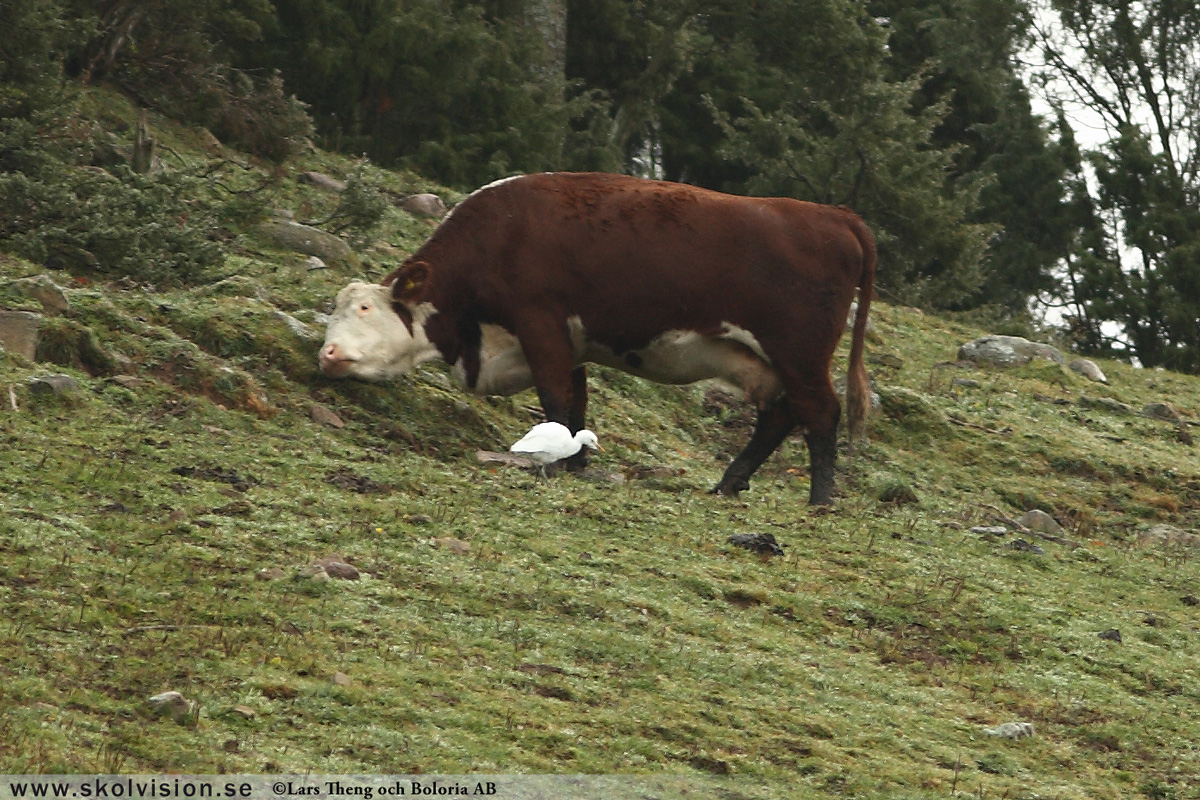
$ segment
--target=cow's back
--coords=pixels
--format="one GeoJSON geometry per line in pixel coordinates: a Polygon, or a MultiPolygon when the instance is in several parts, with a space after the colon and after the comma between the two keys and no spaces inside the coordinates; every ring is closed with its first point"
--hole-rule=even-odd
{"type": "Polygon", "coordinates": [[[549,307],[581,320],[589,335],[619,351],[638,348],[666,329],[716,332],[722,324],[733,324],[768,336],[774,320],[794,319],[798,307],[811,319],[845,314],[862,271],[863,251],[854,227],[862,223],[850,211],[783,198],[743,198],[686,185],[597,173],[545,173],[506,180],[482,189],[460,204],[416,258],[426,258],[470,295],[484,319],[509,326],[515,315],[549,307]]]}

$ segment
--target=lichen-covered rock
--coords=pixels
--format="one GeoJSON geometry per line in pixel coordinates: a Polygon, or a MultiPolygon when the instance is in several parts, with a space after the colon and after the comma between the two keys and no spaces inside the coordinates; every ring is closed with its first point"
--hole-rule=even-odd
{"type": "Polygon", "coordinates": [[[399,204],[402,209],[415,216],[438,219],[446,215],[447,209],[440,197],[430,193],[421,193],[411,195],[403,199],[399,204]]]}
{"type": "Polygon", "coordinates": [[[980,365],[1004,368],[1022,366],[1037,358],[1045,359],[1060,365],[1065,365],[1065,359],[1060,351],[1047,344],[1032,342],[1021,337],[997,335],[988,335],[961,345],[957,357],[980,365]]]}
{"type": "Polygon", "coordinates": [[[55,283],[49,275],[42,274],[14,280],[7,284],[9,288],[40,303],[47,314],[59,314],[64,313],[70,309],[70,303],[63,289],[55,283]]]}
{"type": "Polygon", "coordinates": [[[1088,359],[1078,358],[1071,361],[1069,365],[1070,370],[1086,378],[1095,382],[1108,383],[1106,376],[1094,362],[1088,359]]]}
{"type": "Polygon", "coordinates": [[[1060,535],[1065,532],[1062,526],[1049,514],[1036,508],[1025,513],[1016,521],[1030,530],[1051,535],[1060,535]]]}
{"type": "Polygon", "coordinates": [[[1167,403],[1159,402],[1146,404],[1142,410],[1142,416],[1179,425],[1183,423],[1183,419],[1176,410],[1167,403]]]}
{"type": "Polygon", "coordinates": [[[317,256],[326,262],[344,262],[351,260],[352,252],[348,244],[337,236],[310,226],[282,219],[278,219],[260,224],[259,229],[263,235],[279,247],[309,255],[317,256]]]}
{"type": "Polygon", "coordinates": [[[39,340],[39,333],[44,319],[43,315],[27,311],[14,311],[0,310],[0,347],[8,351],[19,355],[31,361],[36,359],[39,340]]]}

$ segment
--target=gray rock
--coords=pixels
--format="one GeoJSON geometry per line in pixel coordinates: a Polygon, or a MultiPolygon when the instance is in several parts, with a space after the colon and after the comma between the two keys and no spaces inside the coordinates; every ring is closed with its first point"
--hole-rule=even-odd
{"type": "Polygon", "coordinates": [[[1018,538],[1011,542],[1009,547],[1014,550],[1024,552],[1028,552],[1037,555],[1044,555],[1045,551],[1041,546],[1031,543],[1023,539],[1018,538]]]}
{"type": "Polygon", "coordinates": [[[755,533],[753,534],[734,534],[728,537],[728,541],[732,544],[752,551],[757,553],[774,556],[784,556],[784,550],[771,533],[755,533]]]}
{"type": "Polygon", "coordinates": [[[41,303],[45,312],[52,315],[64,313],[70,309],[70,303],[63,289],[56,284],[48,274],[18,279],[10,282],[8,286],[26,296],[36,300],[41,303]]]}
{"type": "Polygon", "coordinates": [[[1008,529],[1002,526],[976,526],[969,529],[969,532],[982,535],[1005,535],[1008,533],[1008,529]]]}
{"type": "Polygon", "coordinates": [[[980,388],[982,384],[978,380],[956,377],[951,380],[952,386],[960,387],[961,388],[974,389],[980,388]]]}
{"type": "Polygon", "coordinates": [[[298,181],[306,183],[328,191],[337,192],[341,192],[345,190],[346,186],[345,182],[318,171],[307,171],[300,173],[297,177],[298,181]]]}
{"type": "Polygon", "coordinates": [[[320,258],[316,256],[310,256],[305,260],[304,265],[307,271],[315,271],[327,269],[326,263],[320,258]]]}
{"type": "Polygon", "coordinates": [[[1137,544],[1142,547],[1165,546],[1182,546],[1191,547],[1200,546],[1200,534],[1187,532],[1175,526],[1167,524],[1157,524],[1138,534],[1137,544]]]}
{"type": "Polygon", "coordinates": [[[80,388],[79,383],[73,378],[67,375],[59,374],[40,376],[30,381],[30,390],[35,394],[48,394],[65,395],[80,388]]]}
{"type": "Polygon", "coordinates": [[[147,698],[153,712],[162,716],[170,716],[177,722],[186,722],[193,717],[196,709],[195,704],[187,700],[179,691],[166,691],[147,698]]]}
{"type": "MultiPolygon", "coordinates": [[[[847,317],[845,328],[846,332],[852,332],[854,325],[858,307],[858,302],[852,302],[847,317]]],[[[868,316],[866,331],[866,335],[874,340],[878,340],[878,335],[872,319],[868,316]]]]}
{"type": "Polygon", "coordinates": [[[1177,425],[1183,424],[1183,419],[1176,410],[1172,408],[1169,404],[1160,402],[1146,404],[1140,413],[1147,418],[1168,422],[1177,425]]]}
{"type": "Polygon", "coordinates": [[[1093,381],[1108,384],[1107,378],[1097,365],[1091,360],[1082,358],[1078,358],[1071,361],[1069,365],[1070,370],[1079,374],[1088,379],[1093,381]]]}
{"type": "Polygon", "coordinates": [[[1026,365],[1035,358],[1042,358],[1061,365],[1065,365],[1065,359],[1060,351],[1049,345],[1033,342],[1020,337],[996,335],[988,335],[962,345],[958,352],[958,358],[982,365],[1005,368],[1026,365]]]}
{"type": "Polygon", "coordinates": [[[1120,631],[1114,628],[1103,631],[1098,634],[1099,638],[1118,643],[1122,643],[1123,640],[1120,631]]]}
{"type": "Polygon", "coordinates": [[[258,571],[255,576],[256,580],[263,581],[277,580],[283,578],[285,574],[284,570],[279,567],[271,567],[269,568],[264,568],[258,571]]]}
{"type": "Polygon", "coordinates": [[[411,195],[403,199],[399,204],[402,209],[415,216],[439,219],[446,215],[447,210],[441,198],[431,193],[421,193],[411,195]]]}
{"type": "Polygon", "coordinates": [[[361,575],[359,570],[352,565],[346,563],[338,558],[331,557],[317,562],[316,566],[322,567],[328,576],[335,579],[356,581],[360,579],[361,575]]]}
{"type": "Polygon", "coordinates": [[[329,581],[330,577],[323,566],[319,564],[313,564],[300,569],[297,576],[304,579],[309,579],[320,582],[329,581]]]}
{"type": "Polygon", "coordinates": [[[1126,404],[1111,398],[1093,398],[1081,395],[1078,402],[1080,406],[1086,408],[1099,409],[1121,414],[1129,414],[1133,412],[1133,408],[1126,404]]]}
{"type": "Polygon", "coordinates": [[[273,316],[282,321],[291,329],[294,334],[303,339],[314,340],[321,338],[320,334],[314,330],[307,324],[279,309],[272,309],[273,316]]]}
{"type": "Polygon", "coordinates": [[[36,360],[37,349],[39,340],[39,333],[44,317],[34,312],[0,310],[0,346],[9,352],[17,354],[31,361],[36,360]]]}
{"type": "Polygon", "coordinates": [[[259,230],[271,241],[279,247],[318,257],[327,262],[344,262],[351,259],[352,252],[348,244],[337,236],[315,228],[286,220],[273,220],[260,224],[259,230]]]}
{"type": "Polygon", "coordinates": [[[1044,511],[1036,509],[1025,512],[1016,522],[1033,531],[1053,535],[1061,535],[1065,531],[1055,519],[1044,511]]]}
{"type": "Polygon", "coordinates": [[[1032,724],[1027,722],[1008,722],[992,728],[987,728],[983,731],[988,735],[1017,740],[1023,738],[1034,736],[1034,729],[1032,724]]]}

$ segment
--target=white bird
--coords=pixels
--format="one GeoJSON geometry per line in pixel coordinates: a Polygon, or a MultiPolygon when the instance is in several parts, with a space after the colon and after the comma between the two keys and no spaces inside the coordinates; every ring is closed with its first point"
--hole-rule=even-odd
{"type": "Polygon", "coordinates": [[[568,428],[557,421],[537,424],[522,438],[510,447],[510,452],[528,457],[541,468],[544,478],[546,466],[560,460],[574,455],[586,447],[595,450],[601,450],[595,433],[586,429],[581,430],[572,436],[568,428]]]}

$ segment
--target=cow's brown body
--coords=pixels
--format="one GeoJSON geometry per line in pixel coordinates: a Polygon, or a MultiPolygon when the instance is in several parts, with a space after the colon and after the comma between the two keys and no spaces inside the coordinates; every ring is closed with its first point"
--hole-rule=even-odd
{"type": "Polygon", "coordinates": [[[831,499],[839,405],[830,380],[830,364],[856,290],[860,293],[850,358],[848,409],[851,436],[860,432],[869,400],[861,354],[876,265],[873,238],[861,219],[848,210],[791,200],[736,197],[690,186],[605,174],[549,173],[510,179],[480,190],[458,206],[423,247],[382,283],[391,286],[398,311],[410,319],[428,302],[435,311],[424,320],[425,334],[448,362],[463,364],[469,385],[479,372],[480,324],[498,324],[518,338],[548,420],[563,422],[574,431],[584,427],[587,380],[572,343],[572,328],[585,330],[587,341],[630,359],[668,332],[694,332],[713,337],[737,328],[749,333],[745,358],[758,360],[778,380],[772,396],[758,396],[759,419],[750,443],[729,467],[715,491],[732,494],[747,487],[748,478],[796,425],[804,426],[812,460],[811,501],[824,504],[831,499]]]}

